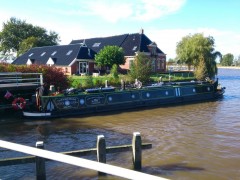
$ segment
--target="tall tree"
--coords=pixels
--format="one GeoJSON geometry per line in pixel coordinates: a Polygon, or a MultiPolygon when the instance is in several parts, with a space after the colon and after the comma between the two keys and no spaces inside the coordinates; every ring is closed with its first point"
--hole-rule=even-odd
{"type": "Polygon", "coordinates": [[[106,66],[111,68],[114,64],[119,65],[125,64],[124,54],[123,49],[117,46],[106,46],[97,54],[96,54],[95,58],[95,62],[96,62],[98,66],[106,66]]]}
{"type": "Polygon", "coordinates": [[[203,61],[206,66],[207,73],[210,78],[214,77],[217,73],[216,59],[222,57],[220,52],[214,50],[214,42],[215,44],[214,38],[210,36],[208,37],[204,37],[202,33],[198,34],[190,35],[183,37],[181,41],[177,44],[177,48],[176,50],[177,56],[180,61],[181,62],[187,64],[189,68],[193,65],[196,70],[200,63],[203,64],[201,61],[203,61]]]}
{"type": "Polygon", "coordinates": [[[18,53],[18,55],[20,55],[32,48],[35,47],[39,46],[38,45],[38,38],[36,37],[29,37],[25,39],[20,43],[18,53]]]}
{"type": "Polygon", "coordinates": [[[148,82],[150,78],[152,71],[151,59],[142,52],[138,52],[138,53],[133,62],[131,65],[129,74],[132,79],[137,79],[143,82],[148,82]]]}
{"type": "Polygon", "coordinates": [[[188,69],[190,69],[192,64],[193,64],[193,59],[191,58],[191,54],[190,54],[191,52],[189,51],[190,47],[190,44],[191,36],[185,36],[185,38],[184,36],[180,42],[178,42],[176,51],[177,55],[178,61],[183,64],[187,64],[188,65],[188,69]]]}
{"type": "Polygon", "coordinates": [[[50,31],[48,34],[47,30],[41,27],[37,26],[33,26],[33,25],[21,20],[14,17],[13,16],[10,20],[5,23],[3,23],[3,28],[1,32],[0,33],[0,51],[7,52],[11,50],[18,52],[20,48],[25,49],[27,41],[31,43],[29,45],[28,43],[29,48],[37,46],[49,46],[58,44],[59,40],[59,36],[56,32],[50,31]],[[30,38],[32,37],[36,38],[35,39],[35,43],[32,43],[33,42],[26,39],[30,38]],[[24,48],[20,46],[23,44],[24,48]]]}
{"type": "Polygon", "coordinates": [[[224,66],[229,66],[233,65],[234,57],[234,55],[230,53],[226,54],[225,54],[220,62],[221,65],[224,66]]]}

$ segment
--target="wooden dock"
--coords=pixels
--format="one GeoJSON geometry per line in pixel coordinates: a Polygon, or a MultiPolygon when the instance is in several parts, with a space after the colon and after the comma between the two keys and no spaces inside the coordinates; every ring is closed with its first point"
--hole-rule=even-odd
{"type": "MultiPolygon", "coordinates": [[[[69,164],[94,170],[99,172],[98,175],[100,176],[109,174],[129,179],[136,179],[136,180],[140,179],[163,180],[167,180],[164,178],[147,174],[140,172],[142,165],[141,156],[142,158],[142,145],[140,133],[136,132],[138,133],[133,133],[132,145],[128,145],[122,148],[120,147],[116,148],[106,148],[105,138],[102,134],[97,137],[97,148],[89,151],[89,152],[93,152],[97,154],[98,162],[93,161],[89,160],[60,153],[53,152],[44,150],[44,145],[42,141],[36,142],[36,148],[26,146],[18,144],[0,140],[0,147],[5,148],[24,153],[34,155],[31,157],[27,157],[25,161],[31,162],[34,160],[36,164],[36,180],[43,180],[47,179],[46,174],[45,160],[54,160],[60,162],[69,164]],[[107,150],[112,151],[109,149],[113,149],[113,152],[119,151],[120,148],[122,151],[132,149],[132,154],[133,166],[136,171],[131,170],[111,165],[106,164],[106,156],[107,150]]],[[[9,163],[11,160],[4,161],[3,159],[1,164],[4,164],[13,165],[9,163]]],[[[25,160],[21,159],[16,160],[12,159],[14,165],[16,161],[20,162],[25,160]]],[[[151,148],[151,145],[148,144],[146,147],[151,148]]],[[[79,155],[79,152],[76,153],[79,155]]]]}

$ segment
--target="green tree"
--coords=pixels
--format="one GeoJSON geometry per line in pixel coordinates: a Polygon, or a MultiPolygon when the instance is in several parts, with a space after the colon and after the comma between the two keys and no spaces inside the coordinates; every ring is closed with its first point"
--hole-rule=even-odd
{"type": "Polygon", "coordinates": [[[111,68],[114,64],[118,65],[122,65],[125,64],[124,53],[123,54],[123,49],[117,46],[105,46],[95,57],[95,62],[96,62],[98,66],[106,66],[111,68]]]}
{"type": "Polygon", "coordinates": [[[196,78],[196,79],[201,80],[205,80],[205,78],[209,76],[207,71],[207,67],[206,62],[205,62],[203,57],[199,59],[201,60],[200,61],[194,72],[194,74],[196,78]]]}
{"type": "Polygon", "coordinates": [[[188,66],[189,71],[191,67],[191,66],[193,63],[193,59],[191,57],[191,53],[189,49],[190,49],[190,43],[191,37],[189,36],[185,36],[185,38],[184,36],[180,42],[178,42],[176,51],[177,57],[180,63],[185,64],[189,65],[188,66]]]}
{"type": "Polygon", "coordinates": [[[236,66],[240,66],[240,54],[238,57],[234,59],[234,65],[236,66]]]}
{"type": "Polygon", "coordinates": [[[59,40],[58,34],[56,32],[50,31],[48,34],[47,30],[41,27],[37,26],[33,26],[33,25],[21,20],[14,17],[13,16],[10,20],[5,23],[3,23],[3,27],[1,32],[0,33],[0,51],[7,52],[11,50],[18,52],[20,48],[21,49],[21,53],[23,53],[23,51],[27,46],[31,48],[31,47],[36,46],[49,46],[58,44],[59,40]],[[32,40],[27,39],[32,37],[36,38],[34,43],[32,43],[32,40]],[[27,45],[25,45],[29,42],[31,44],[27,45]],[[25,47],[20,47],[20,46],[24,46],[25,47]]]}
{"type": "Polygon", "coordinates": [[[115,64],[114,64],[111,69],[110,73],[114,79],[118,79],[119,77],[118,70],[118,66],[115,64]]]}
{"type": "Polygon", "coordinates": [[[38,45],[38,38],[36,37],[29,37],[25,39],[20,43],[18,53],[18,55],[20,55],[24,53],[30,49],[34,47],[37,47],[38,45]]]}
{"type": "Polygon", "coordinates": [[[178,63],[177,60],[178,59],[169,58],[167,62],[167,65],[173,65],[178,63]]]}
{"type": "Polygon", "coordinates": [[[192,35],[189,35],[185,37],[183,37],[181,41],[177,44],[177,50],[176,48],[177,57],[180,61],[182,63],[188,64],[189,70],[192,65],[196,69],[197,69],[201,61],[204,61],[206,66],[207,73],[210,78],[214,77],[217,73],[216,59],[222,57],[220,52],[214,50],[214,42],[215,44],[214,38],[210,36],[208,37],[204,37],[203,34],[196,34],[192,35]]]}
{"type": "Polygon", "coordinates": [[[150,78],[152,70],[151,61],[151,59],[143,53],[139,51],[133,62],[130,68],[130,70],[129,74],[132,79],[137,79],[143,82],[148,82],[150,78]]]}
{"type": "Polygon", "coordinates": [[[229,66],[233,65],[234,57],[234,55],[230,53],[226,54],[225,54],[221,60],[220,63],[222,66],[229,66]]]}

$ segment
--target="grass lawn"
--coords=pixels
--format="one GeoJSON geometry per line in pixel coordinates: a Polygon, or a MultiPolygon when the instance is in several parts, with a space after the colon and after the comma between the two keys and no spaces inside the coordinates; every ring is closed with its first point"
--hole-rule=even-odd
{"type": "MultiPolygon", "coordinates": [[[[118,78],[114,78],[110,73],[109,75],[105,75],[96,77],[90,76],[70,76],[69,78],[71,82],[71,87],[78,88],[83,88],[100,87],[104,87],[105,85],[105,81],[107,80],[110,85],[115,86],[120,86],[121,83],[120,82],[122,78],[126,83],[127,84],[133,83],[133,82],[128,75],[124,75],[120,74],[118,78]]],[[[169,73],[153,74],[150,78],[150,83],[155,83],[159,81],[160,77],[162,77],[162,80],[166,82],[173,81],[187,81],[194,80],[194,77],[193,72],[171,72],[173,73],[169,73]],[[170,76],[170,80],[169,78],[170,76]]]]}

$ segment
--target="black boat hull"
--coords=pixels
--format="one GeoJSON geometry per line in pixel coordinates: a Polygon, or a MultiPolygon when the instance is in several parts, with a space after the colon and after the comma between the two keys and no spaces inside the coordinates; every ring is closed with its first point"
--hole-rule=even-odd
{"type": "Polygon", "coordinates": [[[220,98],[224,93],[224,88],[216,90],[213,84],[207,83],[209,84],[198,84],[182,86],[170,86],[152,87],[148,87],[140,89],[133,89],[129,90],[108,92],[88,93],[83,93],[75,95],[61,96],[49,96],[41,97],[41,111],[37,112],[30,112],[24,111],[22,116],[28,117],[32,117],[36,118],[43,117],[58,117],[76,115],[93,114],[101,112],[117,111],[127,109],[136,109],[144,107],[151,107],[162,106],[166,105],[188,103],[196,102],[209,101],[214,100],[220,98]]]}

